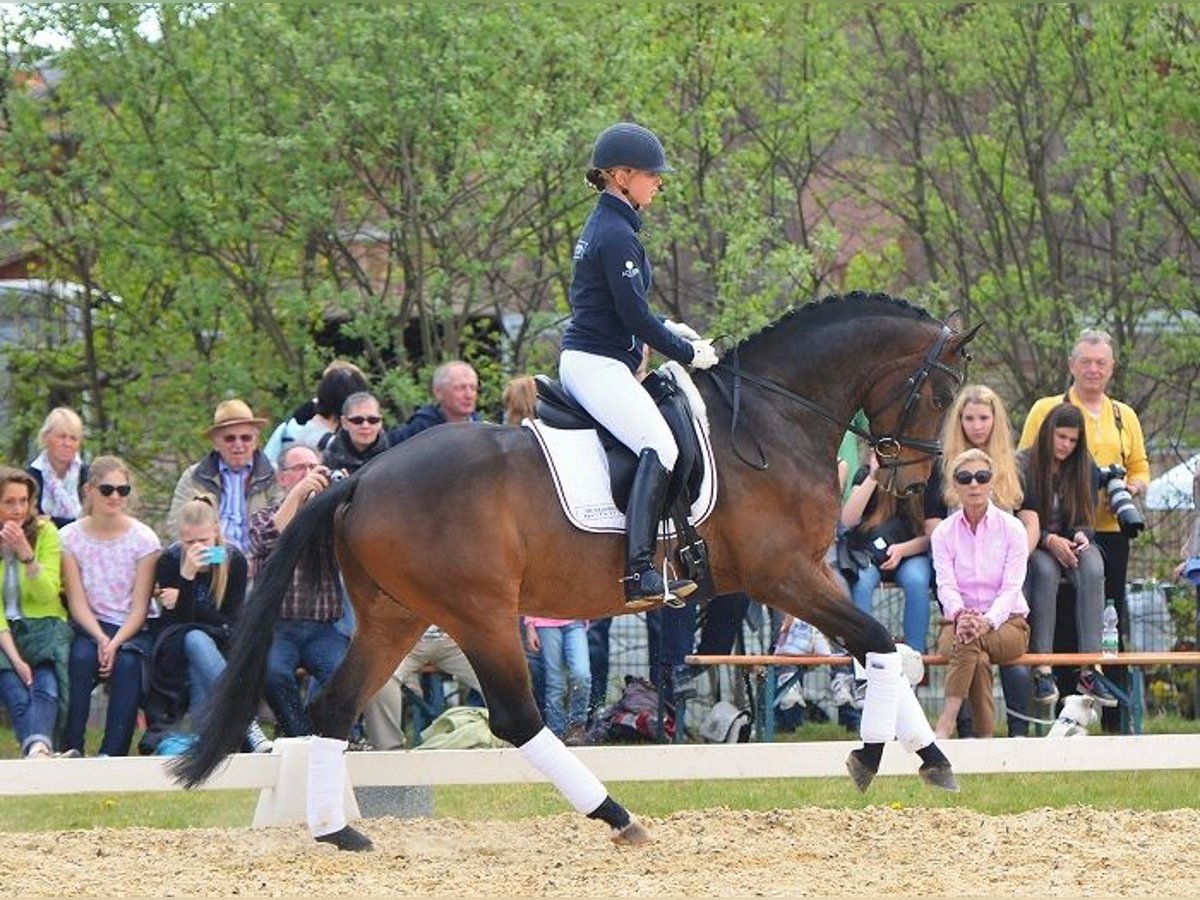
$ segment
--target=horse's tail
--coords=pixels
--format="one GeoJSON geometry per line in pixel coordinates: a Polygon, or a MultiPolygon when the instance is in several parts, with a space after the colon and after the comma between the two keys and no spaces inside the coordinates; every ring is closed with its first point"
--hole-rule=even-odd
{"type": "Polygon", "coordinates": [[[266,663],[276,621],[298,564],[303,560],[302,575],[312,584],[325,573],[336,570],[333,546],[337,507],[350,502],[357,486],[357,477],[337,482],[305,504],[283,532],[258,576],[239,618],[225,668],[197,723],[198,740],[169,765],[172,775],[185,787],[194,787],[208,778],[228,754],[237,750],[245,738],[246,729],[258,708],[266,674],[266,663]]]}

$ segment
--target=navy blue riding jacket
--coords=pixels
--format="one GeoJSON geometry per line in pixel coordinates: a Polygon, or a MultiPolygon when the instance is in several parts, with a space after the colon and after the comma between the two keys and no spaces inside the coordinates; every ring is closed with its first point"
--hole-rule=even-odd
{"type": "Polygon", "coordinates": [[[563,350],[577,350],[621,360],[634,372],[641,363],[643,343],[683,364],[691,363],[694,354],[690,342],[672,334],[649,309],[647,297],[651,281],[651,267],[637,234],[643,223],[638,213],[622,200],[608,193],[602,193],[574,249],[573,276],[569,291],[572,320],[565,331],[561,345],[563,350]]]}

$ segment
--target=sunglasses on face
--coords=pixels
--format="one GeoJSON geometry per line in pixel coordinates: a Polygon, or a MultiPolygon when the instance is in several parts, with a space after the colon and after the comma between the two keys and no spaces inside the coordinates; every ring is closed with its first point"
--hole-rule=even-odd
{"type": "Polygon", "coordinates": [[[236,442],[245,443],[250,443],[254,441],[257,436],[253,434],[227,434],[222,436],[223,443],[232,444],[236,442]]]}
{"type": "Polygon", "coordinates": [[[964,471],[959,471],[954,473],[954,479],[957,484],[962,485],[969,485],[973,480],[982,485],[990,482],[993,474],[991,470],[984,469],[976,472],[964,471]]]}
{"type": "Polygon", "coordinates": [[[103,497],[111,497],[115,491],[120,497],[128,497],[132,490],[131,485],[127,484],[117,485],[106,483],[97,485],[97,489],[103,497]]]}
{"type": "Polygon", "coordinates": [[[382,422],[382,417],[371,415],[368,416],[356,415],[347,417],[345,420],[354,425],[361,425],[366,424],[375,425],[382,422]]]}

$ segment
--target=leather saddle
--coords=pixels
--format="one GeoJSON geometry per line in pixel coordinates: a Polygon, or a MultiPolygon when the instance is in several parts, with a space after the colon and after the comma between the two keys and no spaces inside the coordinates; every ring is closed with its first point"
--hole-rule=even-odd
{"type": "MultiPolygon", "coordinates": [[[[704,459],[695,430],[691,408],[686,396],[671,379],[656,372],[650,372],[642,382],[670,428],[679,452],[667,489],[665,509],[674,511],[678,500],[686,500],[685,509],[690,507],[699,495],[704,475],[704,459]]],[[[638,462],[637,456],[603,427],[567,393],[559,382],[543,374],[535,375],[537,394],[536,415],[546,426],[562,429],[595,429],[606,454],[610,476],[613,502],[621,512],[625,513],[638,462]]]]}

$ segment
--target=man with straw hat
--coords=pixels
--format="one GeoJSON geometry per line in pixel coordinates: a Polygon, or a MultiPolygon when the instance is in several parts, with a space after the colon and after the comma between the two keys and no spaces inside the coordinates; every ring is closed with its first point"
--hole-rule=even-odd
{"type": "Polygon", "coordinates": [[[248,523],[251,515],[274,501],[276,493],[275,473],[269,461],[258,447],[261,429],[267,420],[255,416],[249,406],[241,399],[227,399],[217,405],[212,424],[204,431],[212,442],[213,450],[184,471],[176,486],[168,515],[167,531],[174,538],[178,538],[177,522],[179,509],[188,501],[198,496],[208,497],[217,509],[224,539],[245,553],[248,543],[248,523]]]}

